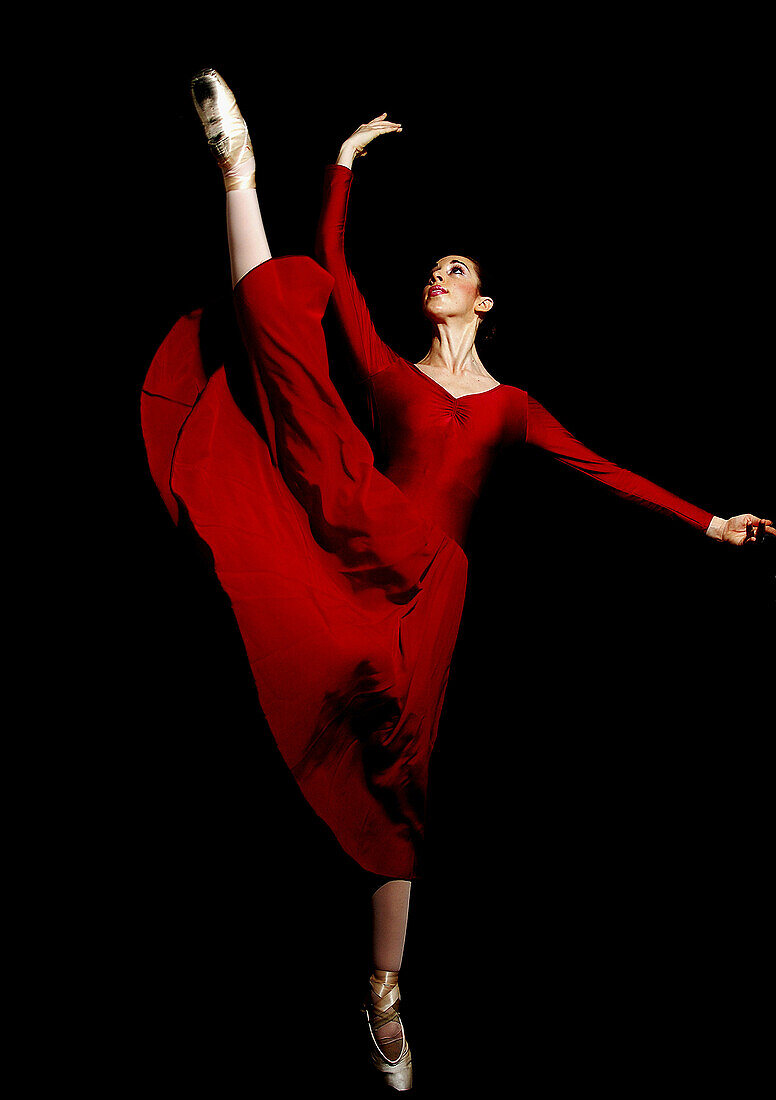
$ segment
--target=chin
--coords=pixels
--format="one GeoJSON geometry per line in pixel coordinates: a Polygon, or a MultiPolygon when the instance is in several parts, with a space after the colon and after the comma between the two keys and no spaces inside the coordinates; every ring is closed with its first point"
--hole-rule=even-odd
{"type": "Polygon", "coordinates": [[[424,304],[422,308],[425,315],[430,319],[444,318],[450,316],[449,311],[444,308],[438,299],[432,299],[424,304]]]}

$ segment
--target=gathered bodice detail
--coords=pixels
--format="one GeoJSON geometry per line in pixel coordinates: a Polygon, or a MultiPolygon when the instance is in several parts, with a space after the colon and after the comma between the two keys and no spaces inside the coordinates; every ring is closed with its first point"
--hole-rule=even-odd
{"type": "Polygon", "coordinates": [[[422,509],[425,515],[462,546],[477,498],[499,449],[523,442],[548,451],[555,459],[604,484],[619,496],[676,517],[705,532],[713,514],[687,502],[645,478],[615,464],[582,444],[525,390],[503,383],[482,392],[455,397],[416,365],[396,354],[376,333],[368,309],[346,260],[344,242],[348,201],[353,177],[349,169],[334,164],[327,169],[317,240],[317,259],[335,279],[332,297],[359,376],[368,386],[373,418],[385,474],[422,509]]]}
{"type": "Polygon", "coordinates": [[[525,393],[513,387],[501,385],[482,392],[455,397],[407,360],[399,359],[369,379],[374,419],[378,426],[383,472],[438,526],[463,546],[473,509],[483,484],[500,448],[518,440],[520,420],[524,424],[525,393]]]}

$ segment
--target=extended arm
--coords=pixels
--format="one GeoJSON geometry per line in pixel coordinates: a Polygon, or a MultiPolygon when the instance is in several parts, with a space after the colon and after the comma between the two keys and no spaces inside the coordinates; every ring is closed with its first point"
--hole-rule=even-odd
{"type": "Polygon", "coordinates": [[[752,541],[767,534],[776,535],[772,523],[748,513],[725,520],[695,506],[642,477],[618,466],[585,447],[541,405],[529,396],[525,440],[551,453],[557,460],[575,468],[601,482],[623,498],[633,500],[648,508],[679,518],[718,541],[739,545],[752,541]]]}
{"type": "Polygon", "coordinates": [[[326,169],[323,201],[316,241],[316,259],[334,278],[333,300],[360,375],[367,378],[391,365],[398,358],[376,333],[368,309],[346,260],[344,240],[349,195],[353,177],[351,167],[355,158],[363,153],[366,144],[380,133],[392,131],[399,128],[394,124],[386,123],[382,117],[360,128],[342,145],[337,163],[326,169]]]}

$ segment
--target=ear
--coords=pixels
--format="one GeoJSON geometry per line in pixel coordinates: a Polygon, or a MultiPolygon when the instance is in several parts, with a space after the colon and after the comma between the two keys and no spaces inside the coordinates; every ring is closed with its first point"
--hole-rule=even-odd
{"type": "Polygon", "coordinates": [[[481,297],[475,305],[475,312],[488,312],[494,307],[494,302],[492,298],[488,297],[481,297]]]}

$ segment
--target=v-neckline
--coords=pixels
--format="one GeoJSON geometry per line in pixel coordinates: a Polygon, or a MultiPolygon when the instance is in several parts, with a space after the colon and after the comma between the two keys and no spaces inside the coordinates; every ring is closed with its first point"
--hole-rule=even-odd
{"type": "Polygon", "coordinates": [[[417,365],[408,360],[404,360],[415,372],[449,397],[452,401],[458,401],[473,397],[483,396],[501,388],[502,383],[498,383],[494,386],[486,390],[473,393],[463,394],[456,397],[449,390],[434,379],[425,372],[417,365]]]}

